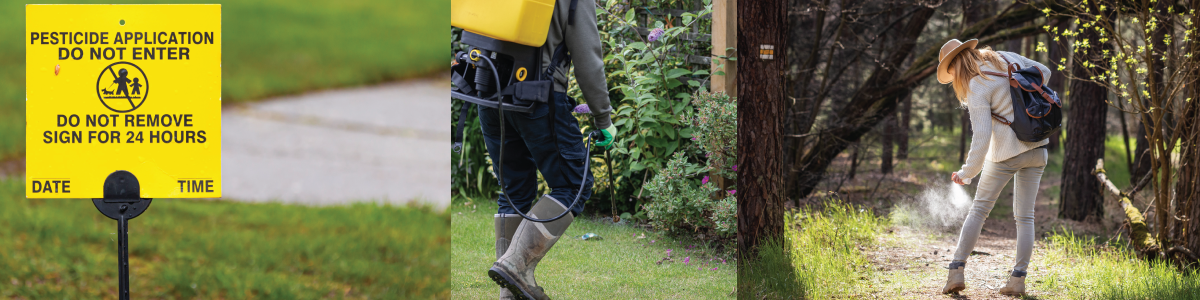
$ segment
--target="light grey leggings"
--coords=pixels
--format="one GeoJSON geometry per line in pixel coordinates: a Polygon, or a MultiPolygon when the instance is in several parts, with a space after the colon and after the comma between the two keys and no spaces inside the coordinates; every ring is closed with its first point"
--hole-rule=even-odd
{"type": "Polygon", "coordinates": [[[1014,267],[1014,276],[1024,274],[1029,262],[1034,242],[1034,207],[1040,181],[1047,162],[1048,154],[1046,149],[1033,149],[1012,158],[999,162],[985,162],[971,209],[963,224],[956,252],[953,257],[953,262],[965,262],[975,246],[985,220],[993,207],[1002,189],[1015,174],[1013,209],[1017,233],[1017,248],[1014,267]]]}

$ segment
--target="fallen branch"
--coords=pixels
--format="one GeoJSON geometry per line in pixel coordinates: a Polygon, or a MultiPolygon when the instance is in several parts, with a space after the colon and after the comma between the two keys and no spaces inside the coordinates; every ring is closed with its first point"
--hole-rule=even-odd
{"type": "Polygon", "coordinates": [[[1108,191],[1116,195],[1120,198],[1120,204],[1126,215],[1126,220],[1130,226],[1130,235],[1135,248],[1143,253],[1152,255],[1157,254],[1159,248],[1157,240],[1150,233],[1141,212],[1131,203],[1130,195],[1119,190],[1107,177],[1103,168],[1103,159],[1098,159],[1097,164],[1093,172],[1100,182],[1104,184],[1108,191]]]}
{"type": "Polygon", "coordinates": [[[1184,254],[1191,262],[1195,262],[1200,261],[1200,257],[1197,257],[1193,252],[1186,248],[1182,246],[1176,246],[1169,249],[1165,252],[1165,257],[1174,257],[1173,255],[1176,253],[1184,254]]]}

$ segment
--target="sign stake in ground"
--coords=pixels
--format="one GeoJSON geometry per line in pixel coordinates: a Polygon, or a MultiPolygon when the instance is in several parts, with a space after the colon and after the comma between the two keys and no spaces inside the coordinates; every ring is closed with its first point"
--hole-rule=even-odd
{"type": "Polygon", "coordinates": [[[110,174],[106,179],[104,186],[104,198],[93,199],[93,203],[98,210],[107,217],[118,221],[118,253],[119,275],[119,299],[124,300],[130,299],[129,292],[128,236],[128,221],[138,216],[147,210],[152,200],[140,197],[140,186],[137,179],[133,174],[126,171],[118,171],[110,174]]]}
{"type": "Polygon", "coordinates": [[[221,5],[26,5],[26,198],[92,198],[93,205],[104,215],[117,221],[119,299],[130,299],[128,230],[130,220],[144,213],[154,198],[219,198],[221,194],[221,5]]]}

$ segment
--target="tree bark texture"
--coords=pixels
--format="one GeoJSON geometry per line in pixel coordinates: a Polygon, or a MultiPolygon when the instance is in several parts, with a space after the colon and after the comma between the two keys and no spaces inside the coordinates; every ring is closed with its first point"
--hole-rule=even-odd
{"type": "MultiPolygon", "coordinates": [[[[1103,199],[1101,182],[1092,174],[1096,160],[1103,159],[1107,110],[1106,100],[1108,92],[1104,86],[1078,79],[1071,84],[1071,110],[1067,120],[1065,149],[1059,217],[1080,221],[1090,216],[1102,217],[1103,199]]],[[[1101,51],[1112,48],[1106,44],[1098,44],[1099,35],[1094,29],[1085,29],[1076,42],[1087,41],[1093,43],[1082,53],[1077,53],[1097,65],[1105,64],[1100,57],[1101,51]]],[[[1072,69],[1073,75],[1078,78],[1087,78],[1089,73],[1082,64],[1077,62],[1072,69]]],[[[1091,70],[1092,74],[1101,72],[1098,68],[1091,70]]],[[[1099,10],[1092,7],[1093,12],[1099,10]]]]}
{"type": "Polygon", "coordinates": [[[912,103],[911,93],[910,93],[904,97],[901,105],[900,118],[898,129],[899,133],[896,142],[897,147],[896,158],[899,159],[908,159],[908,154],[909,140],[911,119],[912,103]]]}
{"type": "Polygon", "coordinates": [[[782,240],[784,222],[783,209],[783,126],[785,107],[785,93],[782,71],[786,68],[787,22],[787,1],[781,0],[765,1],[742,1],[738,3],[738,82],[751,84],[741,84],[738,89],[738,146],[739,150],[738,159],[738,250],[743,259],[738,260],[740,267],[745,267],[746,258],[756,258],[758,246],[772,239],[782,240]],[[759,54],[762,45],[774,45],[774,59],[762,59],[759,54]]]}
{"type": "Polygon", "coordinates": [[[893,161],[894,137],[896,133],[896,123],[894,112],[892,115],[887,117],[883,125],[883,133],[881,137],[881,161],[880,170],[882,174],[890,174],[893,169],[893,161]]]}

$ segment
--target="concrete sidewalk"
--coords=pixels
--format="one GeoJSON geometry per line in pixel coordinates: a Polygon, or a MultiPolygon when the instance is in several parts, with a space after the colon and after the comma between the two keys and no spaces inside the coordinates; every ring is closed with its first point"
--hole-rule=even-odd
{"type": "Polygon", "coordinates": [[[269,99],[249,104],[228,106],[223,112],[223,160],[224,199],[253,202],[274,201],[321,205],[371,201],[399,204],[419,202],[444,210],[450,203],[450,122],[447,83],[440,79],[421,79],[386,85],[320,92],[269,99]]]}

